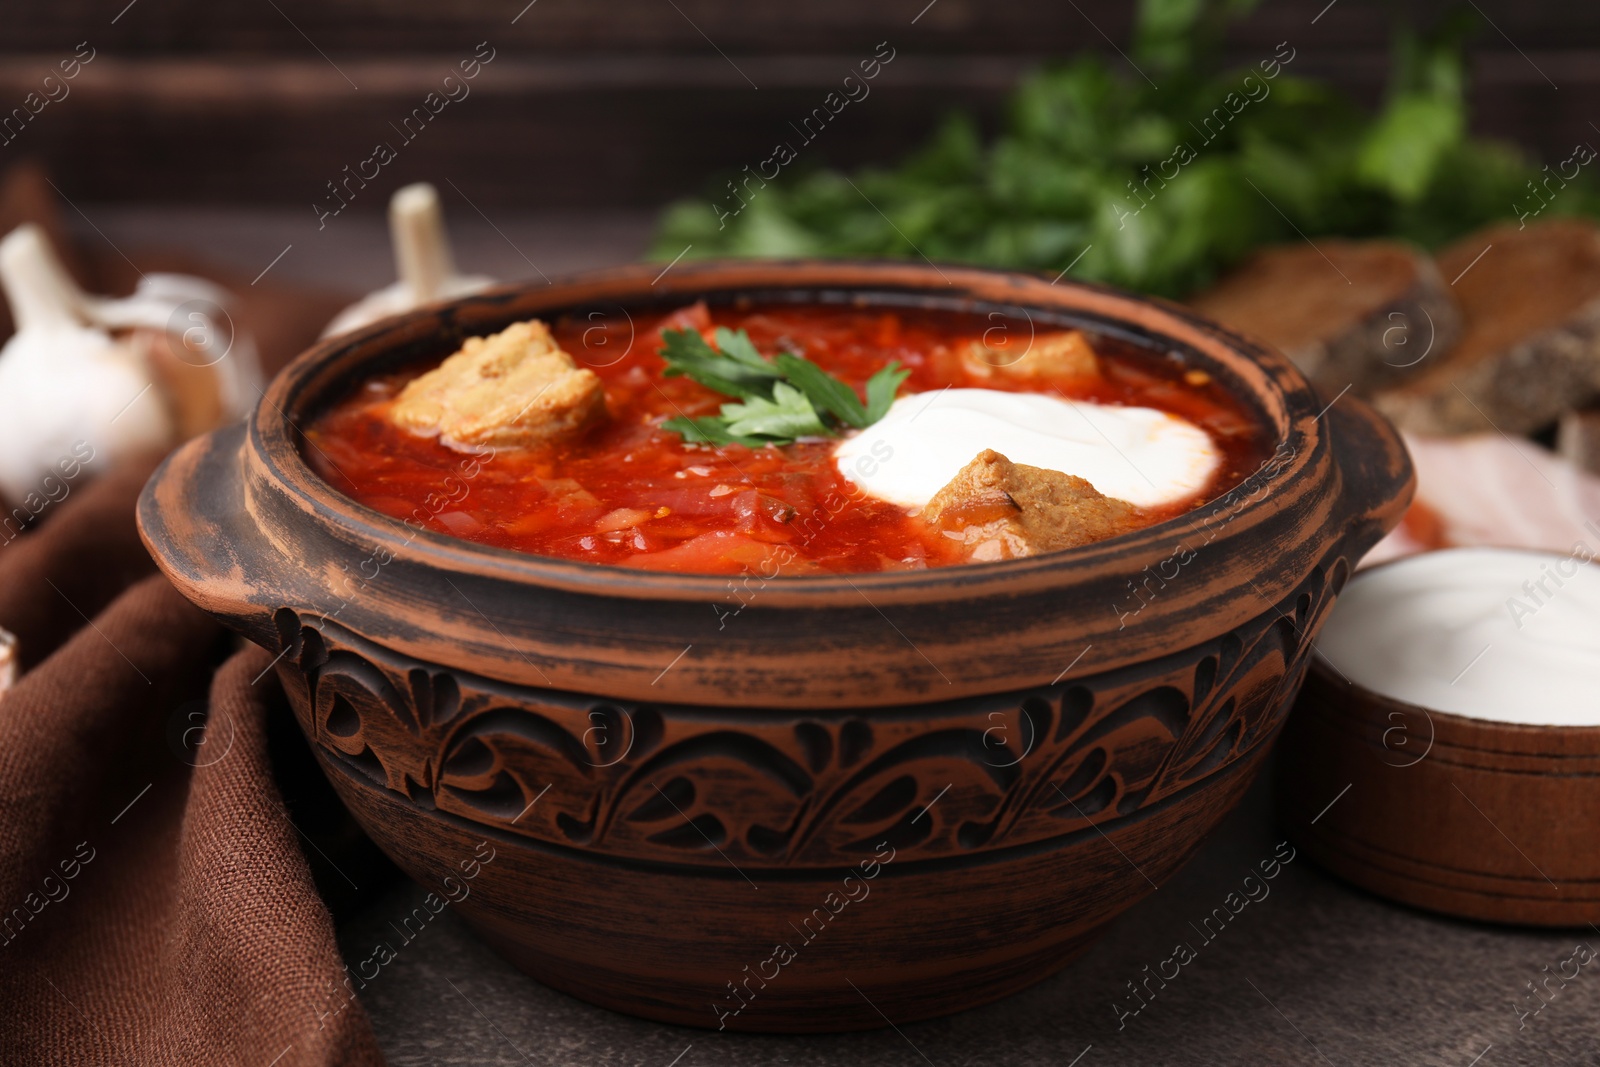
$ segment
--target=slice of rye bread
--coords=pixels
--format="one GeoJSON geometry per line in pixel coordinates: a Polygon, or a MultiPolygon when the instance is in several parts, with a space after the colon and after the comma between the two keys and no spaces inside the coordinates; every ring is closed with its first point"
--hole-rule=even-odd
{"type": "Polygon", "coordinates": [[[1272,247],[1257,253],[1212,288],[1191,299],[1191,306],[1227,325],[1282,350],[1312,381],[1331,395],[1349,387],[1362,396],[1399,381],[1423,358],[1422,352],[1450,345],[1459,331],[1459,313],[1431,258],[1408,244],[1386,240],[1356,241],[1330,239],[1272,247]]]}
{"type": "Polygon", "coordinates": [[[1512,223],[1499,224],[1471,234],[1445,249],[1438,258],[1441,274],[1452,282],[1465,324],[1457,344],[1419,366],[1421,373],[1375,398],[1377,407],[1406,431],[1446,435],[1495,430],[1525,434],[1550,424],[1565,410],[1600,394],[1600,229],[1581,220],[1559,219],[1520,228],[1512,223]]]}

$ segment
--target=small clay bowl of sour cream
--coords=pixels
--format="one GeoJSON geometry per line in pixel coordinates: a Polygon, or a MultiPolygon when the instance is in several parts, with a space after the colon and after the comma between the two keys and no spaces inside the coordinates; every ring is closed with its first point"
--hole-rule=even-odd
{"type": "Polygon", "coordinates": [[[1600,634],[1600,574],[1591,546],[1579,544],[1568,554],[1500,548],[1470,548],[1427,553],[1372,568],[1353,577],[1318,640],[1318,652],[1281,742],[1279,772],[1280,814],[1298,845],[1327,869],[1373,892],[1411,905],[1471,919],[1553,926],[1600,923],[1600,634]]]}

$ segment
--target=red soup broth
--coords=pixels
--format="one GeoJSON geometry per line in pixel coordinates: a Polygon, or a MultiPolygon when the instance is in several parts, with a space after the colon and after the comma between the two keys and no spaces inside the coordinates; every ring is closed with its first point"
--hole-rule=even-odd
{"type": "Polygon", "coordinates": [[[998,348],[995,323],[973,314],[818,305],[715,308],[699,304],[663,315],[639,316],[613,330],[576,317],[551,324],[560,346],[602,377],[610,419],[582,437],[535,449],[488,448],[464,453],[396,427],[385,415],[400,389],[434,363],[370,378],[315,419],[306,432],[305,458],[328,483],[372,509],[422,528],[480,543],[546,557],[674,572],[776,576],[914,569],[965,562],[959,543],[899,506],[870,497],[841,475],[832,460],[833,441],[804,441],[784,447],[694,446],[658,425],[673,416],[715,414],[726,398],[684,377],[665,378],[658,350],[662,328],[744,329],[764,354],[793,349],[860,390],[869,377],[892,359],[911,372],[900,395],[957,387],[1004,389],[1165,410],[1207,430],[1223,458],[1206,489],[1190,498],[1143,512],[1149,525],[1186,512],[1238,483],[1264,460],[1268,448],[1260,421],[1218,383],[1177,358],[1100,335],[1088,335],[1103,367],[1101,381],[1049,383],[972,375],[958,355],[967,342],[986,336],[998,348]]]}

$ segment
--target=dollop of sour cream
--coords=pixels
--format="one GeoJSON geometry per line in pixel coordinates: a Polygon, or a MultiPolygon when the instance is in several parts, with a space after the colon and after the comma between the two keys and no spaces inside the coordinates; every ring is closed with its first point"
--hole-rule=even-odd
{"type": "Polygon", "coordinates": [[[1428,709],[1497,722],[1558,726],[1600,726],[1600,567],[1589,561],[1593,554],[1581,547],[1571,555],[1496,548],[1458,549],[1421,554],[1365,572],[1350,580],[1317,641],[1319,652],[1349,680],[1375,692],[1428,709]]]}
{"type": "Polygon", "coordinates": [[[993,449],[1016,463],[1082,476],[1102,494],[1146,508],[1175,502],[1203,490],[1221,459],[1216,445],[1205,431],[1181,418],[1153,408],[1116,406],[1044,395],[975,388],[954,388],[899,397],[880,421],[839,443],[833,453],[839,472],[873,496],[907,508],[921,508],[984,449],[993,449]]]}

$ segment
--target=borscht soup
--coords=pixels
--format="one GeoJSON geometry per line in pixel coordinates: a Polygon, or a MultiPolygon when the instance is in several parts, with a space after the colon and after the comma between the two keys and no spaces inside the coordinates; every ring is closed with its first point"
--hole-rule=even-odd
{"type": "Polygon", "coordinates": [[[584,315],[525,321],[468,342],[445,359],[369,377],[338,399],[304,428],[304,458],[321,477],[359,503],[418,528],[544,557],[663,571],[772,577],[907,570],[1019,558],[1093,543],[1176,517],[1225,492],[1264,462],[1271,444],[1261,419],[1195,362],[1102,333],[966,312],[824,304],[695,304],[602,327],[584,315]]]}

